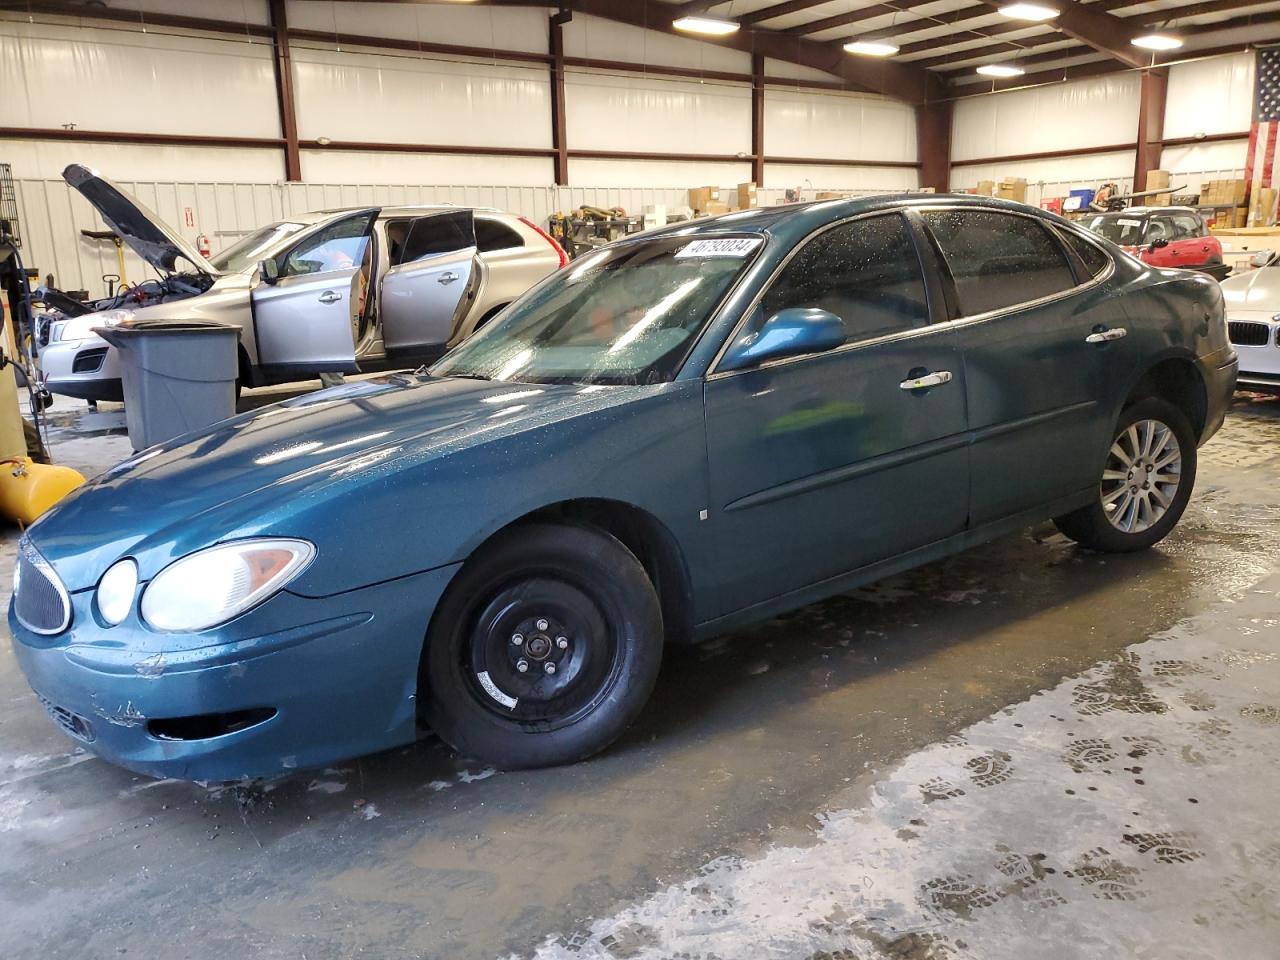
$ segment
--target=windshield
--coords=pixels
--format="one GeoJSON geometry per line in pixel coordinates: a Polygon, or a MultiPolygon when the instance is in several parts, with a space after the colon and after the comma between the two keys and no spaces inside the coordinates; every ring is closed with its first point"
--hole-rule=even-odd
{"type": "Polygon", "coordinates": [[[264,259],[273,256],[284,243],[300,231],[306,226],[298,222],[281,221],[258,230],[211,257],[210,261],[216,269],[224,273],[240,272],[249,269],[264,259]]]}
{"type": "Polygon", "coordinates": [[[1112,242],[1122,246],[1135,246],[1140,244],[1144,230],[1145,222],[1142,218],[1117,214],[1106,214],[1090,218],[1085,225],[1088,230],[1112,242]]]}
{"type": "Polygon", "coordinates": [[[744,271],[764,242],[762,237],[696,237],[682,236],[608,246],[552,276],[434,366],[430,372],[440,376],[466,376],[500,380],[597,384],[642,384],[671,380],[687,350],[737,277],[744,271]]]}

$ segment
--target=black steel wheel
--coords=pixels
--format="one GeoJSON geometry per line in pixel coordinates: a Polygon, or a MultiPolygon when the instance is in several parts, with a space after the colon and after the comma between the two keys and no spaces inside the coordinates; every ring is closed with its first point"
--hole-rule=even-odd
{"type": "Polygon", "coordinates": [[[618,540],[595,528],[531,523],[512,530],[484,548],[463,567],[438,607],[428,637],[419,684],[424,716],[431,727],[459,752],[507,768],[548,766],[582,759],[607,747],[637,715],[648,698],[660,665],[663,637],[658,599],[641,564],[618,540]]]}

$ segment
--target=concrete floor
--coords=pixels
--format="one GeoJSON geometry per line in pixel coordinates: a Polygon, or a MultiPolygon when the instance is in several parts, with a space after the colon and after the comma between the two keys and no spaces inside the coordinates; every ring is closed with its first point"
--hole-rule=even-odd
{"type": "MultiPolygon", "coordinates": [[[[1080,551],[1044,527],[695,648],[670,650],[654,700],[636,727],[606,755],[571,768],[502,775],[466,762],[433,741],[263,785],[225,788],[143,779],[89,757],[54,729],[28,691],[5,644],[0,656],[0,957],[339,958],[601,957],[842,960],[1047,957],[1274,958],[1280,930],[1280,846],[1273,831],[1280,758],[1280,401],[1240,401],[1220,436],[1202,451],[1199,489],[1178,531],[1156,551],[1109,558],[1080,551]]],[[[52,439],[59,460],[99,469],[128,451],[120,437],[78,438],[64,426],[52,439]]],[[[4,536],[0,581],[7,586],[16,534],[4,536]]]]}

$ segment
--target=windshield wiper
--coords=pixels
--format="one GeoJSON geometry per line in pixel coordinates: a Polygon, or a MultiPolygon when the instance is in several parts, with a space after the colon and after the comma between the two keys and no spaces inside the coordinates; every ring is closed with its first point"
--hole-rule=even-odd
{"type": "Polygon", "coordinates": [[[446,376],[451,378],[462,379],[469,379],[483,381],[489,381],[493,378],[483,374],[470,372],[464,373],[451,373],[446,376]]]}

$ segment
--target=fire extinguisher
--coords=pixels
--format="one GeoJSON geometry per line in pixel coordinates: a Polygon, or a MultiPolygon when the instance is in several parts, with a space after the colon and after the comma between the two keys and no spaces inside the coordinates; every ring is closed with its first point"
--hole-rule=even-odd
{"type": "Polygon", "coordinates": [[[210,244],[207,235],[201,233],[196,237],[197,250],[202,257],[208,258],[211,254],[210,244]]]}

